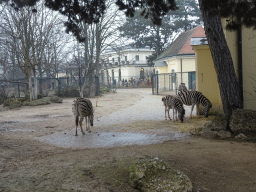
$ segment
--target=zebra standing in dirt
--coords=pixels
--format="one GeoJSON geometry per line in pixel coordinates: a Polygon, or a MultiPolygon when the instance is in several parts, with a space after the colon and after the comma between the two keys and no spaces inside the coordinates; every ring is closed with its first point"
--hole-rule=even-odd
{"type": "Polygon", "coordinates": [[[178,97],[170,95],[167,96],[162,98],[163,103],[164,101],[165,109],[165,117],[167,121],[166,115],[166,111],[168,112],[168,116],[171,121],[171,119],[169,114],[169,110],[172,109],[173,109],[173,121],[177,120],[177,111],[178,113],[178,117],[181,121],[182,123],[184,118],[185,113],[184,106],[183,108],[183,103],[180,101],[178,97]],[[175,115],[175,120],[174,117],[174,113],[175,115]]]}
{"type": "Polygon", "coordinates": [[[84,136],[85,134],[82,127],[82,124],[84,117],[86,121],[86,131],[91,132],[90,130],[90,126],[93,126],[93,120],[94,116],[93,112],[94,112],[92,103],[90,100],[83,98],[77,98],[72,105],[72,110],[74,115],[76,119],[75,120],[76,128],[76,132],[75,136],[77,136],[77,132],[78,122],[79,122],[81,130],[84,136]],[[79,119],[80,116],[80,121],[79,119]]]}
{"type": "Polygon", "coordinates": [[[171,119],[169,113],[170,109],[172,109],[171,101],[170,103],[169,101],[170,96],[171,97],[175,97],[171,95],[167,95],[166,97],[162,97],[162,100],[164,104],[165,108],[165,119],[167,120],[166,112],[167,114],[168,112],[168,116],[171,121],[171,119]]]}
{"type": "MultiPolygon", "coordinates": [[[[209,117],[208,116],[209,111],[212,106],[211,102],[200,92],[196,91],[180,91],[177,96],[182,102],[184,105],[188,105],[188,106],[192,105],[191,111],[190,118],[192,118],[192,112],[195,105],[197,105],[197,109],[198,109],[200,103],[202,104],[203,108],[203,110],[205,117],[209,117]]],[[[197,115],[199,116],[199,110],[197,110],[197,115]]]]}

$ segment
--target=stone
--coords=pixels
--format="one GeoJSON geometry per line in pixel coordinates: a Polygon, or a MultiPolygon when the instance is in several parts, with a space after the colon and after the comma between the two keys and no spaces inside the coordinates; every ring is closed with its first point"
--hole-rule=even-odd
{"type": "Polygon", "coordinates": [[[231,138],[231,133],[227,131],[222,130],[218,132],[217,135],[218,137],[222,139],[231,138]]]}
{"type": "Polygon", "coordinates": [[[129,182],[132,187],[138,189],[143,192],[157,192],[168,191],[176,192],[180,191],[184,192],[188,192],[192,191],[192,184],[189,178],[185,174],[178,170],[171,168],[167,163],[162,160],[157,159],[159,158],[155,158],[153,159],[146,159],[140,160],[136,163],[130,166],[129,171],[130,178],[129,182]]]}
{"type": "Polygon", "coordinates": [[[216,131],[225,130],[226,128],[227,120],[224,114],[217,114],[212,121],[207,123],[204,125],[204,129],[210,130],[212,131],[216,131]]]}
{"type": "Polygon", "coordinates": [[[235,139],[243,140],[247,140],[249,138],[246,136],[242,133],[241,133],[239,134],[236,136],[235,135],[235,139]]]}
{"type": "Polygon", "coordinates": [[[230,127],[231,131],[237,134],[240,133],[242,133],[248,136],[249,134],[250,136],[255,135],[256,137],[256,112],[255,110],[247,109],[236,109],[233,113],[230,119],[230,127]]]}
{"type": "Polygon", "coordinates": [[[212,138],[213,139],[217,137],[217,133],[219,132],[215,131],[205,131],[207,132],[203,132],[202,131],[201,136],[208,138],[212,138]]]}

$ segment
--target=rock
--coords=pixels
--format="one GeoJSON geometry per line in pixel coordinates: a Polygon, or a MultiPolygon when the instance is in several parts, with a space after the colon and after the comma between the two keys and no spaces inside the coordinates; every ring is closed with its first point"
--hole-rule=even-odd
{"type": "Polygon", "coordinates": [[[216,115],[212,121],[213,122],[209,122],[204,125],[204,129],[207,129],[212,131],[216,131],[225,130],[226,128],[227,120],[224,114],[220,114],[216,115]]]}
{"type": "Polygon", "coordinates": [[[157,158],[149,160],[140,160],[136,163],[131,165],[129,169],[130,180],[129,182],[131,186],[144,192],[151,192],[170,191],[175,192],[182,191],[187,192],[192,191],[192,184],[189,178],[183,173],[181,171],[175,170],[168,166],[163,160],[160,160],[157,158]]]}
{"type": "Polygon", "coordinates": [[[255,110],[245,109],[236,109],[233,113],[230,119],[230,129],[235,133],[242,133],[246,135],[255,135],[256,137],[256,112],[255,110]]]}
{"type": "Polygon", "coordinates": [[[216,131],[206,131],[208,132],[203,132],[202,131],[201,136],[208,138],[216,138],[217,137],[217,133],[219,132],[216,131]]]}
{"type": "Polygon", "coordinates": [[[242,133],[241,133],[239,134],[236,136],[235,135],[235,139],[243,140],[247,140],[249,138],[246,136],[242,133]]]}
{"type": "Polygon", "coordinates": [[[219,138],[223,139],[230,138],[231,137],[231,133],[227,131],[222,130],[218,132],[217,135],[219,138]]]}

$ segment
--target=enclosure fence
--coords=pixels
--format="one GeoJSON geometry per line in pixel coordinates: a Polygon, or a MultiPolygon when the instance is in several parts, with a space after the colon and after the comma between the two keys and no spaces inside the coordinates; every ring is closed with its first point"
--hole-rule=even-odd
{"type": "Polygon", "coordinates": [[[174,94],[176,95],[178,91],[178,88],[181,83],[185,83],[185,84],[189,91],[190,90],[196,90],[196,78],[195,71],[190,71],[192,72],[181,72],[183,73],[178,72],[174,73],[170,73],[156,74],[152,75],[152,93],[155,94],[174,94]]]}

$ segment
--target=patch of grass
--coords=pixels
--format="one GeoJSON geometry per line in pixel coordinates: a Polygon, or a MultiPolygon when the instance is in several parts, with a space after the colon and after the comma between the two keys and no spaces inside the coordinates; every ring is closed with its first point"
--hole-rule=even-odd
{"type": "Polygon", "coordinates": [[[122,158],[120,157],[109,162],[105,162],[92,168],[94,171],[96,176],[100,178],[104,178],[106,182],[111,184],[121,189],[124,187],[129,185],[129,169],[130,165],[131,165],[137,161],[137,160],[129,158],[122,158]]]}

